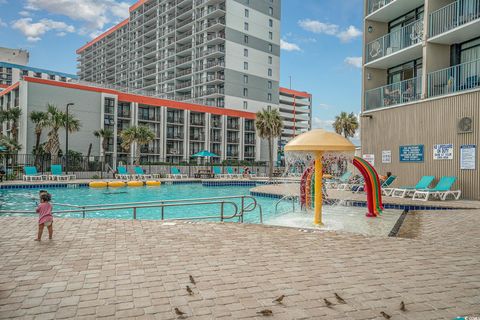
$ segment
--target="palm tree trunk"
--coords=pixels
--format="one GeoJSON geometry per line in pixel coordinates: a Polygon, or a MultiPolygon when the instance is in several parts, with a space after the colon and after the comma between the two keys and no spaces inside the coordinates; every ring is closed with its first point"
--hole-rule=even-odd
{"type": "Polygon", "coordinates": [[[136,165],[140,165],[141,151],[141,145],[137,142],[136,146],[135,159],[135,163],[136,165]]]}
{"type": "Polygon", "coordinates": [[[274,138],[270,137],[268,138],[269,152],[269,178],[272,178],[273,174],[273,139],[274,138]]]}
{"type": "Polygon", "coordinates": [[[35,157],[34,164],[36,167],[39,163],[39,148],[41,136],[41,130],[39,133],[37,130],[36,135],[35,152],[35,157]]]}

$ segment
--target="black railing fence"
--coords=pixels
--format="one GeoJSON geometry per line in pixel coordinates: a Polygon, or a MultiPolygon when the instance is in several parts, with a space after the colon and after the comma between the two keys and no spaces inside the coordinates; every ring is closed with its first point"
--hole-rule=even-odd
{"type": "MultiPolygon", "coordinates": [[[[80,179],[88,179],[113,178],[115,174],[114,157],[107,155],[106,157],[100,156],[96,156],[68,155],[68,166],[66,156],[58,157],[54,159],[49,155],[44,155],[36,156],[32,154],[0,154],[0,167],[5,173],[4,180],[15,180],[22,179],[24,172],[24,168],[31,166],[36,167],[38,173],[47,174],[51,171],[51,164],[61,164],[64,172],[74,174],[80,179]]],[[[172,167],[178,168],[181,173],[193,177],[200,170],[213,170],[213,165],[221,168],[222,173],[226,173],[227,167],[231,167],[234,173],[240,173],[242,169],[248,167],[251,173],[255,173],[261,176],[268,174],[268,164],[261,162],[252,162],[240,160],[226,160],[222,161],[202,158],[193,159],[186,161],[179,158],[162,159],[157,157],[145,156],[141,156],[139,163],[145,173],[154,173],[164,177],[171,172],[172,167]]],[[[133,168],[136,164],[138,159],[124,156],[119,156],[116,160],[117,166],[126,166],[129,171],[133,172],[133,168]]]]}

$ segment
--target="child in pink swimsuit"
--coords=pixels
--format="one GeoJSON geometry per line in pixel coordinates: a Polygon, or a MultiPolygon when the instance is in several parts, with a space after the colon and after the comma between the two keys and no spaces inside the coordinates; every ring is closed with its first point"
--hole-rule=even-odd
{"type": "Polygon", "coordinates": [[[52,206],[50,203],[51,199],[51,195],[47,193],[40,193],[40,203],[35,211],[39,214],[38,231],[38,235],[36,241],[41,241],[42,236],[44,227],[46,226],[48,230],[49,235],[49,239],[52,239],[53,233],[53,225],[52,206]]]}

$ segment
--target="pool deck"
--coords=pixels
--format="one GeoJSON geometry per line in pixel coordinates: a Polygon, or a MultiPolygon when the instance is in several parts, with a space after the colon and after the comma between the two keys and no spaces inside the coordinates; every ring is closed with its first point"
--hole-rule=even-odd
{"type": "Polygon", "coordinates": [[[183,319],[261,319],[257,312],[267,308],[273,311],[272,319],[384,319],[379,312],[384,312],[396,319],[452,319],[458,316],[480,316],[480,271],[478,267],[480,252],[480,210],[420,212],[407,219],[400,233],[407,238],[370,237],[336,232],[303,232],[297,229],[243,224],[201,223],[88,219],[56,219],[54,223],[54,241],[33,242],[36,231],[36,218],[0,217],[4,232],[0,233],[0,319],[18,319],[178,319],[173,308],[178,308],[188,316],[183,319]],[[281,295],[286,295],[283,306],[271,301],[281,295]],[[346,299],[346,304],[337,303],[334,292],[346,299]],[[400,301],[405,301],[407,312],[399,311],[400,301]],[[187,284],[193,289],[193,295],[189,295],[185,289],[187,284]],[[195,278],[196,285],[189,283],[189,274],[195,278]],[[333,303],[331,307],[325,307],[324,298],[333,303]]]}
{"type": "MultiPolygon", "coordinates": [[[[428,201],[415,201],[410,198],[396,198],[383,196],[382,198],[384,203],[396,205],[407,205],[428,206],[461,209],[480,209],[480,201],[466,200],[428,201]]],[[[258,186],[250,190],[253,192],[267,194],[272,194],[282,196],[299,196],[299,184],[295,184],[282,184],[258,186]]],[[[327,191],[329,199],[359,201],[366,201],[366,197],[364,193],[353,193],[348,191],[335,190],[331,189],[327,191]]]]}

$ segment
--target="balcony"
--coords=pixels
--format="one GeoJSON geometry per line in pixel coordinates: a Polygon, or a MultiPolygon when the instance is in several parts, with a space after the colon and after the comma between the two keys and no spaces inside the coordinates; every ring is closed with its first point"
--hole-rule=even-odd
{"type": "Polygon", "coordinates": [[[172,124],[178,124],[182,125],[184,122],[184,118],[182,117],[183,118],[175,117],[171,117],[167,116],[167,123],[172,124]]]}
{"type": "Polygon", "coordinates": [[[422,95],[422,81],[421,77],[414,78],[391,84],[381,87],[366,91],[365,94],[365,111],[402,104],[419,100],[422,95]]]}
{"type": "Polygon", "coordinates": [[[374,21],[384,22],[388,22],[393,20],[403,13],[406,13],[424,4],[424,0],[368,0],[367,5],[367,15],[366,19],[374,21]]]}
{"type": "Polygon", "coordinates": [[[480,88],[480,59],[465,63],[464,63],[451,67],[433,72],[428,74],[428,97],[433,97],[480,88]]]}
{"type": "Polygon", "coordinates": [[[182,133],[167,133],[167,139],[176,140],[183,140],[184,138],[184,134],[182,133]]]}
{"type": "Polygon", "coordinates": [[[190,135],[190,141],[195,141],[204,142],[205,140],[205,136],[203,135],[190,135]]]}
{"type": "Polygon", "coordinates": [[[424,25],[423,20],[418,20],[409,24],[398,30],[388,34],[371,42],[366,45],[366,66],[368,67],[384,69],[404,63],[422,56],[422,42],[424,34],[424,25]]]}
{"type": "Polygon", "coordinates": [[[430,14],[430,21],[429,42],[444,44],[448,44],[461,43],[477,37],[480,26],[480,0],[458,0],[430,14]]]}

